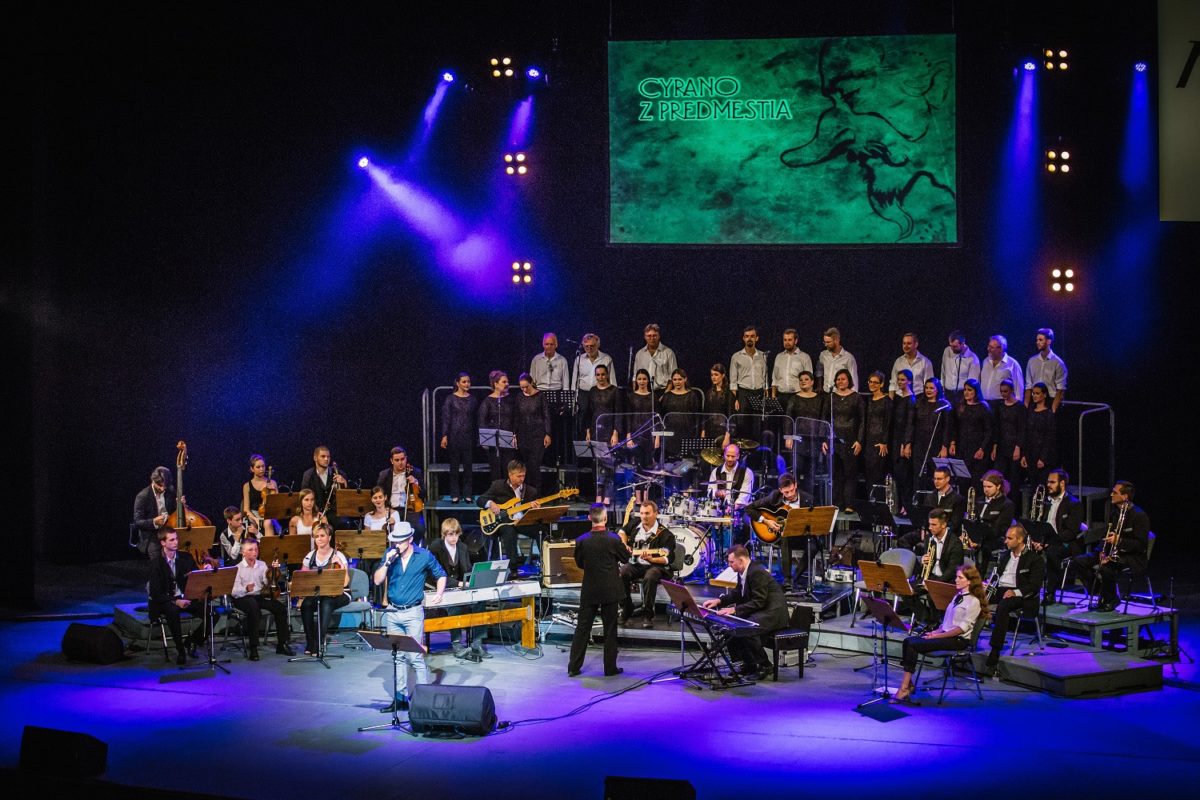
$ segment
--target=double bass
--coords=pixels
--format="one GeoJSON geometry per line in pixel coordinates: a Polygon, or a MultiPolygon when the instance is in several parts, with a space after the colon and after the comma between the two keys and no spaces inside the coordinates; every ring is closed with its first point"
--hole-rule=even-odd
{"type": "MultiPolygon", "coordinates": [[[[187,444],[181,440],[177,443],[177,493],[176,508],[167,519],[166,527],[182,532],[195,527],[210,527],[212,524],[209,518],[187,507],[184,491],[184,475],[188,459],[187,444]]],[[[213,562],[212,557],[203,548],[193,547],[190,551],[198,565],[213,562]]]]}

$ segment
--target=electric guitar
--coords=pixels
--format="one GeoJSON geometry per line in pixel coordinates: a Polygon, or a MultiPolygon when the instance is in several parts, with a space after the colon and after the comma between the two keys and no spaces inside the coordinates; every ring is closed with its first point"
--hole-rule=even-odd
{"type": "Polygon", "coordinates": [[[515,497],[500,505],[500,510],[495,512],[485,508],[480,513],[480,526],[484,534],[488,536],[494,535],[503,527],[515,524],[523,514],[537,505],[542,505],[548,502],[562,498],[566,498],[578,495],[580,489],[570,488],[549,496],[530,502],[522,503],[515,497]]]}

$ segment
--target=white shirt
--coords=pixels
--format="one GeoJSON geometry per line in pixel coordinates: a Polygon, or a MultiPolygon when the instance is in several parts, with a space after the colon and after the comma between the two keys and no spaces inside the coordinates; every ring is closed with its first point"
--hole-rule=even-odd
{"type": "Polygon", "coordinates": [[[937,537],[932,537],[934,552],[934,563],[931,574],[942,578],[943,574],[940,562],[944,545],[946,540],[946,534],[939,538],[937,537]]]}
{"type": "Polygon", "coordinates": [[[407,504],[408,492],[408,484],[406,472],[397,473],[393,470],[391,474],[390,499],[391,507],[396,510],[403,507],[407,504]]]}
{"type": "Polygon", "coordinates": [[[1048,347],[1045,355],[1038,353],[1029,359],[1026,372],[1027,383],[1030,387],[1039,382],[1043,383],[1047,386],[1049,398],[1055,397],[1059,391],[1065,391],[1067,387],[1067,368],[1064,361],[1048,347]]]}
{"type": "Polygon", "coordinates": [[[547,359],[543,351],[533,357],[529,371],[535,385],[541,390],[565,390],[570,388],[569,364],[561,354],[556,352],[552,359],[547,359]]]}
{"type": "Polygon", "coordinates": [[[646,369],[651,376],[652,388],[657,389],[669,387],[671,374],[678,366],[675,354],[671,349],[660,343],[655,352],[651,354],[647,347],[643,347],[635,354],[634,363],[634,375],[640,369],[646,369]]]}
{"type": "Polygon", "coordinates": [[[843,348],[839,353],[835,355],[827,349],[820,353],[818,361],[821,366],[823,378],[822,383],[824,391],[828,392],[832,390],[837,372],[846,368],[850,374],[853,387],[859,387],[857,363],[853,355],[847,350],[843,348]]]}
{"type": "Polygon", "coordinates": [[[157,515],[161,515],[167,513],[165,499],[165,492],[158,492],[151,489],[156,501],[157,515]]]}
{"type": "Polygon", "coordinates": [[[1024,393],[1024,379],[1020,365],[1012,358],[1005,354],[998,363],[994,363],[990,358],[984,359],[981,366],[981,375],[980,379],[983,398],[989,401],[1000,400],[1001,396],[999,389],[1002,380],[1008,379],[1013,382],[1014,390],[1014,397],[1021,399],[1024,393]]]}
{"type": "MultiPolygon", "coordinates": [[[[727,498],[732,498],[735,508],[742,508],[749,504],[754,488],[754,482],[755,476],[752,470],[746,469],[740,487],[714,485],[709,487],[709,497],[717,497],[718,490],[725,489],[727,498]]],[[[722,465],[713,469],[710,475],[710,480],[715,481],[719,480],[732,481],[738,467],[728,470],[722,465]]]]}
{"type": "Polygon", "coordinates": [[[222,549],[226,555],[226,560],[231,562],[239,558],[242,546],[240,538],[246,531],[246,527],[244,523],[241,531],[235,535],[228,526],[220,536],[220,542],[222,549]]]}
{"type": "Polygon", "coordinates": [[[981,367],[979,357],[964,345],[963,353],[957,354],[948,345],[943,352],[940,377],[945,391],[961,391],[967,379],[979,380],[981,367]]]}
{"type": "MultiPolygon", "coordinates": [[[[656,533],[659,524],[656,522],[654,528],[646,529],[640,523],[635,531],[634,540],[634,547],[631,549],[645,549],[645,543],[656,533]]],[[[648,564],[653,563],[638,555],[634,560],[637,564],[648,564]]]]}
{"type": "Polygon", "coordinates": [[[176,558],[168,558],[167,561],[174,588],[174,597],[178,598],[183,596],[183,591],[179,588],[178,583],[175,579],[176,573],[176,558]]]}
{"type": "Polygon", "coordinates": [[[1045,521],[1048,524],[1057,532],[1057,513],[1059,506],[1065,497],[1065,492],[1057,497],[1048,497],[1047,514],[1045,521]]]}
{"type": "MultiPolygon", "coordinates": [[[[328,559],[324,561],[316,560],[315,567],[310,567],[316,553],[315,549],[308,552],[302,562],[302,567],[306,569],[317,568],[327,568],[335,563],[339,565],[342,570],[349,570],[349,565],[347,558],[341,551],[334,549],[328,559]]],[[[351,588],[347,584],[342,592],[348,596],[351,588]]]]}
{"type": "Polygon", "coordinates": [[[734,390],[745,389],[758,391],[763,389],[766,383],[767,375],[767,364],[766,355],[757,349],[752,356],[743,349],[733,354],[728,373],[729,386],[734,390]]]}
{"type": "Polygon", "coordinates": [[[798,375],[804,371],[813,372],[813,367],[810,356],[806,353],[797,348],[790,352],[784,350],[778,353],[775,360],[772,375],[772,384],[779,393],[793,394],[799,391],[798,375]]]}
{"type": "Polygon", "coordinates": [[[233,597],[242,597],[248,595],[256,596],[261,594],[262,589],[266,583],[267,565],[260,559],[256,559],[253,568],[244,561],[238,564],[232,593],[233,597]],[[250,586],[254,587],[252,591],[247,591],[250,586]]]}
{"type": "Polygon", "coordinates": [[[611,356],[599,350],[595,360],[590,359],[586,353],[581,354],[576,360],[576,373],[573,385],[580,391],[587,391],[596,385],[595,370],[598,366],[607,366],[611,377],[613,370],[613,362],[611,356]]]}
{"type": "Polygon", "coordinates": [[[1017,583],[1017,578],[1020,556],[1024,554],[1024,549],[1020,555],[1014,553],[1010,555],[1004,571],[1000,576],[998,580],[998,586],[1003,589],[1009,589],[1013,590],[1015,594],[1020,595],[1020,591],[1016,589],[1017,583]]]}
{"type": "Polygon", "coordinates": [[[393,525],[393,530],[400,521],[399,513],[391,509],[387,516],[380,518],[376,518],[368,514],[363,517],[364,523],[364,527],[369,530],[384,530],[390,518],[393,525]]]}
{"type": "MultiPolygon", "coordinates": [[[[926,380],[935,377],[933,365],[930,359],[918,351],[915,355],[915,358],[911,361],[903,354],[895,360],[892,367],[889,390],[893,392],[898,391],[897,376],[900,370],[907,369],[912,372],[913,379],[910,385],[915,392],[917,387],[923,387],[926,380]]],[[[859,386],[856,381],[855,387],[859,386]]]]}
{"type": "Polygon", "coordinates": [[[940,630],[949,631],[956,627],[960,629],[963,637],[970,638],[981,611],[979,600],[973,595],[968,593],[957,596],[962,598],[956,603],[953,599],[946,609],[940,630]]]}

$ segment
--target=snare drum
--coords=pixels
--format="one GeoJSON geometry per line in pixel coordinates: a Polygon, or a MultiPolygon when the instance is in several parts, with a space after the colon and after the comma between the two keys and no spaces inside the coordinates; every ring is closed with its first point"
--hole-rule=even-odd
{"type": "Polygon", "coordinates": [[[704,545],[706,534],[702,529],[696,526],[680,525],[673,525],[668,528],[674,536],[676,553],[672,565],[676,570],[677,577],[681,579],[686,578],[694,572],[704,559],[704,545]]]}

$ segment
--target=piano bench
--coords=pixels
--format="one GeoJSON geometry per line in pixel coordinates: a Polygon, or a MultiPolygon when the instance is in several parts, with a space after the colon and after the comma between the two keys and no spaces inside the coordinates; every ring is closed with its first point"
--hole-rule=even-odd
{"type": "Polygon", "coordinates": [[[803,680],[805,663],[809,639],[809,630],[783,629],[768,635],[773,657],[773,680],[778,681],[781,654],[790,651],[797,651],[799,655],[799,678],[803,680]]]}

